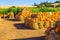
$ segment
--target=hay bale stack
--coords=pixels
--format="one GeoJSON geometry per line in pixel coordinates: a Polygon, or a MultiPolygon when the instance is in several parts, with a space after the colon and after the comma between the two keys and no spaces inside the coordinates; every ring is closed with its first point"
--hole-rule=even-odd
{"type": "Polygon", "coordinates": [[[27,17],[31,15],[32,13],[29,8],[25,8],[22,10],[22,14],[20,15],[24,15],[22,16],[27,17]]]}
{"type": "Polygon", "coordinates": [[[36,14],[32,15],[28,18],[25,19],[25,24],[31,28],[32,29],[39,29],[38,24],[38,19],[36,15],[34,15],[36,14]]]}
{"type": "Polygon", "coordinates": [[[14,13],[13,12],[9,12],[8,14],[9,18],[14,18],[14,13]]]}
{"type": "Polygon", "coordinates": [[[26,18],[25,21],[25,25],[32,29],[36,29],[34,30],[39,29],[37,19],[33,18],[35,19],[31,18],[26,18]]]}
{"type": "Polygon", "coordinates": [[[25,19],[25,18],[30,16],[32,14],[30,10],[28,9],[30,8],[24,8],[23,10],[19,12],[16,16],[17,19],[21,21],[25,19]]]}
{"type": "Polygon", "coordinates": [[[31,24],[30,26],[31,28],[37,30],[35,29],[39,29],[38,25],[38,21],[37,23],[35,19],[31,19],[30,25],[31,24]]]}
{"type": "MultiPolygon", "coordinates": [[[[29,24],[29,26],[33,29],[46,28],[51,26],[52,28],[54,26],[55,22],[53,22],[60,18],[59,14],[60,16],[60,12],[41,12],[39,13],[33,13],[30,15],[31,16],[27,18],[31,18],[27,21],[25,22],[28,22],[27,25],[29,24]]],[[[27,19],[26,18],[26,20],[27,20],[27,19]]]]}

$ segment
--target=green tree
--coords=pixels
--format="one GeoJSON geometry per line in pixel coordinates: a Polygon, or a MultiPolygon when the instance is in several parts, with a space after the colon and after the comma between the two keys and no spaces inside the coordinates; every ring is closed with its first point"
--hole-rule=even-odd
{"type": "Polygon", "coordinates": [[[42,3],[37,5],[37,7],[53,7],[52,3],[47,1],[48,2],[44,2],[42,3]]]}
{"type": "Polygon", "coordinates": [[[60,3],[60,1],[56,1],[55,3],[60,3]]]}
{"type": "Polygon", "coordinates": [[[35,4],[34,2],[34,6],[37,6],[36,2],[35,4]]]}

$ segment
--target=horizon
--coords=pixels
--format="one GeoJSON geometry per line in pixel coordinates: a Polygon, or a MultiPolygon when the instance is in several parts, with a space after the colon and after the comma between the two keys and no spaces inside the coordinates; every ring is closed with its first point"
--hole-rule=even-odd
{"type": "Polygon", "coordinates": [[[40,0],[32,0],[34,1],[30,0],[0,0],[0,6],[32,6],[34,3],[39,4],[43,2],[48,2],[46,1],[51,2],[52,2],[52,3],[56,1],[60,1],[60,0],[42,0],[44,1],[40,0]]]}

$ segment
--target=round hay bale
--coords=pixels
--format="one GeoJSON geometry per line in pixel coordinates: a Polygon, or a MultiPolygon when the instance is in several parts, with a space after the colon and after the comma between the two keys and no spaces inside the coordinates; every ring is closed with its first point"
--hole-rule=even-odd
{"type": "Polygon", "coordinates": [[[24,16],[20,15],[18,18],[19,21],[24,21],[24,16]]]}

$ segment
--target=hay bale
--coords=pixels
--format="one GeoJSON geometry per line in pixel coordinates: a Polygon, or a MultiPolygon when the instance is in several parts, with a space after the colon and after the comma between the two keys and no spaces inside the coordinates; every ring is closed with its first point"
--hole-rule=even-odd
{"type": "Polygon", "coordinates": [[[30,28],[35,29],[35,30],[39,29],[38,24],[38,22],[36,22],[36,19],[31,19],[29,23],[30,24],[30,28]]]}
{"type": "Polygon", "coordinates": [[[35,22],[35,24],[33,21],[31,25],[32,29],[36,29],[35,30],[39,29],[38,25],[39,24],[35,22]]]}
{"type": "Polygon", "coordinates": [[[45,28],[51,27],[50,26],[50,25],[49,21],[45,21],[45,28]]]}
{"type": "Polygon", "coordinates": [[[39,29],[43,29],[44,27],[44,21],[39,21],[38,23],[39,29]]]}
{"type": "Polygon", "coordinates": [[[36,29],[34,30],[39,29],[38,27],[38,23],[34,20],[36,19],[29,18],[26,18],[25,21],[25,25],[32,29],[36,29]]]}
{"type": "Polygon", "coordinates": [[[20,15],[18,18],[19,21],[24,21],[24,16],[20,15]]]}
{"type": "Polygon", "coordinates": [[[54,21],[50,21],[50,26],[53,27],[55,23],[54,21]]]}
{"type": "Polygon", "coordinates": [[[8,14],[9,18],[14,18],[14,13],[13,12],[9,12],[8,14]]]}

